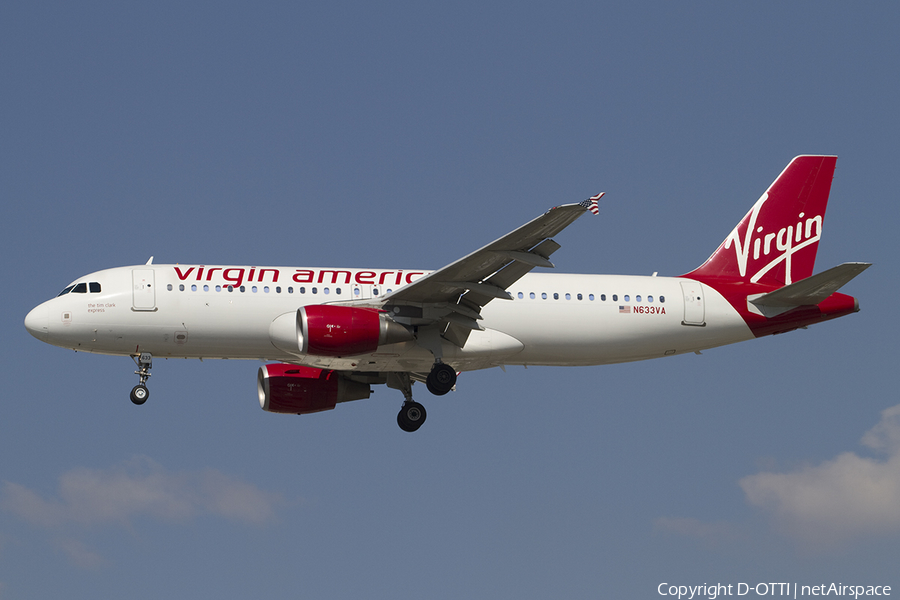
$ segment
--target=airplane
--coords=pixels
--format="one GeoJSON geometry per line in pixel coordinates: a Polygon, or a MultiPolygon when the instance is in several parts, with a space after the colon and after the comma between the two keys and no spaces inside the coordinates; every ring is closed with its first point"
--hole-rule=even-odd
{"type": "Polygon", "coordinates": [[[859,311],[857,299],[836,291],[866,269],[871,263],[845,263],[814,275],[813,270],[837,156],[803,155],[793,159],[703,265],[678,277],[533,273],[555,267],[549,258],[561,246],[552,239],[586,212],[598,214],[600,194],[580,203],[558,206],[491,243],[438,270],[355,268],[306,268],[152,263],[101,270],[76,279],[55,297],[35,307],[25,318],[25,328],[40,341],[76,351],[132,357],[139,380],[129,396],[137,406],[149,399],[148,381],[153,357],[251,359],[268,362],[257,370],[257,391],[261,409],[276,413],[305,414],[334,409],[338,403],[369,398],[374,384],[400,390],[404,400],[396,421],[403,431],[415,432],[426,420],[425,406],[413,400],[412,385],[422,381],[434,396],[454,391],[460,372],[511,365],[591,366],[684,354],[793,330],[859,311]]]}

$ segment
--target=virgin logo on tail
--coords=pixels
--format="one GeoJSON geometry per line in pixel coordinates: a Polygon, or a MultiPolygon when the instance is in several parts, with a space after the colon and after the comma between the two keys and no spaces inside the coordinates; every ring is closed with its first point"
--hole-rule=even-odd
{"type": "Polygon", "coordinates": [[[768,192],[763,194],[750,211],[749,218],[742,242],[739,230],[741,224],[737,225],[724,242],[724,248],[728,250],[734,242],[736,260],[741,278],[746,278],[748,262],[752,247],[752,253],[754,264],[762,257],[764,261],[774,252],[781,252],[750,276],[750,283],[757,283],[764,275],[781,262],[785,262],[785,284],[792,284],[792,255],[802,249],[819,241],[824,217],[820,214],[806,219],[803,212],[799,213],[796,224],[782,227],[776,232],[765,233],[764,225],[757,226],[758,217],[769,196],[768,192]]]}
{"type": "Polygon", "coordinates": [[[685,276],[706,281],[721,280],[780,286],[790,284],[812,275],[836,161],[834,156],[798,156],[788,165],[704,264],[685,276]]]}

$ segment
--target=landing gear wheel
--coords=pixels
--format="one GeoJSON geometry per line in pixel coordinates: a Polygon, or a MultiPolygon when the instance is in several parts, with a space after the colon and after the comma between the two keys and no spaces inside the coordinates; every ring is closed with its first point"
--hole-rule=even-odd
{"type": "Polygon", "coordinates": [[[133,388],[130,394],[130,398],[132,402],[136,405],[140,405],[144,404],[149,397],[149,391],[147,387],[141,384],[139,384],[133,388]]]}
{"type": "Polygon", "coordinates": [[[415,432],[425,422],[427,414],[423,405],[413,401],[411,402],[404,402],[403,406],[398,414],[397,421],[401,429],[406,432],[415,432]]]}
{"type": "Polygon", "coordinates": [[[436,363],[427,377],[426,382],[427,389],[434,395],[444,395],[450,391],[456,382],[457,376],[455,370],[449,365],[442,363],[436,363]]]}
{"type": "Polygon", "coordinates": [[[137,355],[132,355],[132,359],[139,368],[135,373],[139,378],[139,384],[133,388],[130,394],[130,398],[133,403],[137,405],[143,405],[149,397],[149,391],[145,384],[151,375],[149,371],[152,367],[152,354],[144,352],[137,355]]]}

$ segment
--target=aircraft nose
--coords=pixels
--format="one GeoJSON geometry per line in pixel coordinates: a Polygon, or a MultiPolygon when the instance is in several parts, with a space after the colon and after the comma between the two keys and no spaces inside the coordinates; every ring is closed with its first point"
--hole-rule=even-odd
{"type": "Polygon", "coordinates": [[[47,341],[49,332],[49,324],[48,309],[45,304],[41,304],[30,311],[25,318],[24,324],[29,333],[36,338],[42,341],[47,341]]]}

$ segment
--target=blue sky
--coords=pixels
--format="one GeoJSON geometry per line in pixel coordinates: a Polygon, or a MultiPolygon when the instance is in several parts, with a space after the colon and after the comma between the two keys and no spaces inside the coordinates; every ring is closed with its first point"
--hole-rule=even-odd
{"type": "Polygon", "coordinates": [[[0,423],[0,598],[97,597],[445,598],[656,597],[658,584],[789,582],[900,586],[900,416],[896,359],[898,117],[900,44],[896,31],[900,9],[893,3],[646,3],[607,7],[594,3],[246,3],[48,3],[6,3],[0,9],[0,240],[6,287],[0,423]],[[599,218],[583,218],[563,233],[554,260],[560,271],[678,275],[702,263],[792,157],[805,152],[839,155],[817,270],[852,260],[876,264],[843,290],[860,298],[861,313],[803,331],[665,360],[596,368],[515,368],[463,374],[453,394],[427,399],[428,423],[413,436],[395,426],[401,394],[380,387],[370,400],[299,418],[263,413],[256,402],[254,362],[155,360],[151,401],[138,409],[127,400],[136,379],[130,359],[77,354],[39,343],[24,330],[24,314],[84,273],[146,261],[398,268],[439,268],[554,206],[606,190],[599,218]]]}

